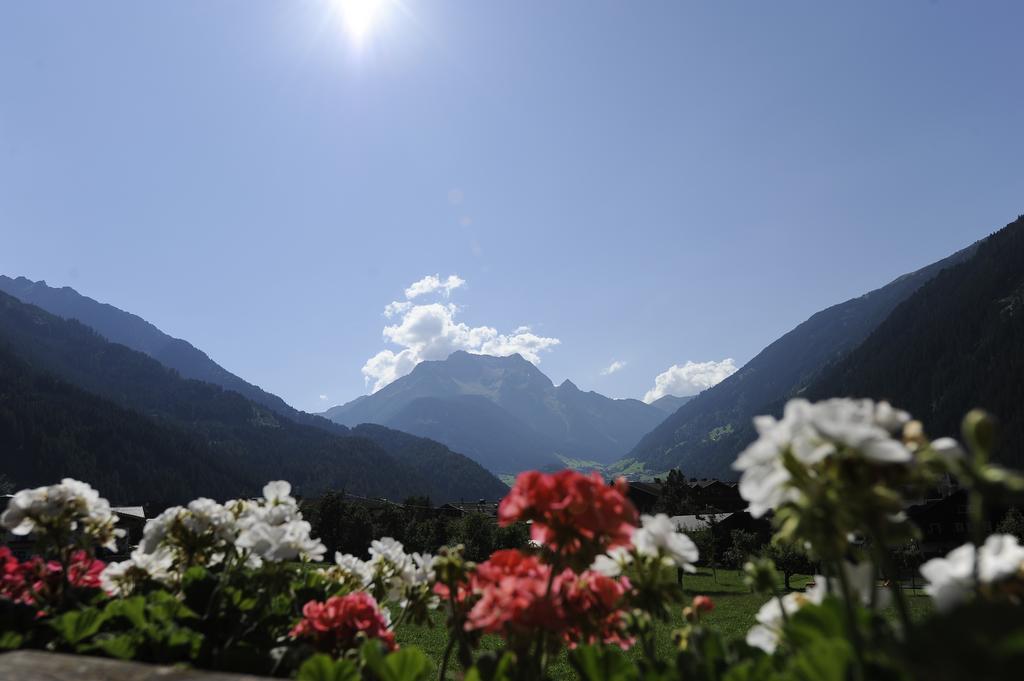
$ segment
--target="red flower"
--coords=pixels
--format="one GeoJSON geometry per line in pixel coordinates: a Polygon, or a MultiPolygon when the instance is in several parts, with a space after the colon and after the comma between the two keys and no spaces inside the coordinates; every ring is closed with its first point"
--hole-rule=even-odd
{"type": "MultiPolygon", "coordinates": [[[[58,561],[45,561],[38,555],[20,563],[7,546],[0,548],[0,597],[29,605],[36,604],[37,600],[45,602],[50,600],[59,590],[63,568],[58,561]]],[[[68,581],[74,588],[100,588],[100,575],[106,565],[103,561],[92,558],[86,551],[80,550],[72,554],[68,570],[68,581]]]]}
{"type": "Polygon", "coordinates": [[[390,650],[397,649],[394,637],[374,598],[365,592],[354,592],[343,596],[330,597],[324,602],[308,601],[303,608],[304,618],[290,632],[290,637],[307,639],[322,650],[335,653],[356,647],[362,637],[380,640],[390,650]]]}
{"type": "MultiPolygon", "coordinates": [[[[468,585],[461,583],[456,585],[456,589],[454,597],[455,602],[460,604],[465,602],[471,594],[471,592],[468,585]]],[[[449,600],[451,594],[451,590],[448,585],[438,582],[433,585],[433,593],[445,601],[449,600]]]]}
{"type": "Polygon", "coordinates": [[[573,556],[589,564],[588,560],[614,546],[629,546],[631,535],[638,522],[637,512],[626,496],[626,482],[621,478],[609,487],[597,473],[587,476],[567,469],[554,474],[545,474],[535,471],[521,473],[510,491],[500,504],[498,514],[500,524],[507,525],[519,521],[532,521],[531,535],[534,540],[545,545],[560,554],[573,556]]]}
{"type": "Polygon", "coordinates": [[[704,613],[711,612],[715,606],[713,600],[709,597],[705,595],[699,595],[694,597],[691,607],[698,613],[704,613]]]}
{"type": "Polygon", "coordinates": [[[29,604],[33,601],[26,578],[26,571],[21,563],[13,554],[7,546],[2,546],[0,550],[0,569],[3,573],[0,577],[0,596],[11,601],[29,604]]]}
{"type": "Polygon", "coordinates": [[[621,612],[623,598],[630,585],[626,578],[614,579],[589,571],[578,575],[568,568],[552,578],[551,567],[542,563],[535,557],[513,550],[496,551],[489,560],[479,565],[471,580],[473,592],[481,596],[468,613],[466,631],[479,631],[504,635],[515,646],[516,642],[532,641],[535,633],[540,630],[556,633],[569,645],[600,642],[615,644],[627,648],[631,642],[624,633],[621,612]]]}
{"type": "Polygon", "coordinates": [[[508,635],[528,634],[537,629],[548,629],[557,628],[560,617],[554,599],[547,597],[552,568],[543,564],[535,557],[524,554],[517,550],[500,550],[493,553],[490,559],[478,565],[471,579],[471,589],[481,597],[469,611],[465,627],[468,631],[479,630],[489,633],[500,633],[508,635]]]}
{"type": "Polygon", "coordinates": [[[622,613],[623,600],[630,587],[630,583],[626,577],[615,579],[589,570],[577,575],[567,569],[559,578],[559,593],[567,626],[562,636],[570,648],[582,643],[593,644],[598,642],[617,645],[624,650],[629,648],[633,641],[625,634],[622,613]]]}

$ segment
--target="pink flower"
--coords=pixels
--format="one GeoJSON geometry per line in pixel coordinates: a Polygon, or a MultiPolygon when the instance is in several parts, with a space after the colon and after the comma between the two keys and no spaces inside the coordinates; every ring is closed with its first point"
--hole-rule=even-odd
{"type": "Polygon", "coordinates": [[[552,567],[540,562],[537,557],[514,550],[496,551],[489,560],[480,564],[471,579],[472,592],[480,596],[469,611],[465,627],[467,631],[478,631],[503,635],[515,647],[516,642],[530,642],[538,630],[555,633],[569,645],[600,642],[615,644],[627,648],[631,642],[624,633],[621,612],[624,596],[631,586],[626,578],[614,579],[589,570],[579,575],[568,569],[552,577],[552,567]]]}
{"type": "Polygon", "coordinates": [[[629,546],[632,533],[638,522],[637,512],[626,496],[626,482],[621,478],[609,487],[596,472],[589,477],[568,469],[552,474],[545,474],[535,471],[521,473],[510,491],[500,504],[498,514],[500,524],[507,525],[519,521],[532,521],[531,533],[533,540],[546,545],[560,555],[572,556],[588,564],[593,557],[617,546],[629,546]]]}
{"type": "Polygon", "coordinates": [[[481,597],[469,611],[465,627],[467,631],[477,630],[508,635],[528,634],[537,628],[546,629],[557,628],[557,622],[560,618],[553,600],[545,598],[552,569],[535,558],[516,550],[502,550],[494,552],[490,559],[480,564],[471,578],[471,589],[481,597]]]}
{"type": "Polygon", "coordinates": [[[577,575],[567,569],[558,579],[558,591],[567,625],[562,637],[570,648],[582,644],[603,643],[617,645],[626,651],[634,642],[625,633],[622,612],[625,597],[631,586],[627,577],[613,578],[589,570],[577,575]]]}
{"type": "MultiPolygon", "coordinates": [[[[38,601],[49,602],[59,590],[63,569],[58,561],[45,561],[38,555],[20,563],[8,547],[0,547],[0,596],[9,600],[33,606],[38,601]]],[[[106,566],[104,562],[91,557],[86,551],[80,550],[72,554],[68,570],[68,581],[71,586],[77,588],[100,588],[100,574],[106,566]]]]}
{"type": "Polygon", "coordinates": [[[694,597],[691,606],[693,610],[699,613],[705,613],[710,612],[714,609],[715,605],[712,599],[705,595],[699,595],[694,597]]]}
{"type": "Polygon", "coordinates": [[[362,638],[378,639],[390,650],[398,649],[393,634],[375,599],[365,592],[354,592],[343,596],[330,597],[324,602],[308,601],[303,608],[304,618],[289,632],[292,638],[306,639],[325,652],[336,653],[356,647],[362,638]]]}

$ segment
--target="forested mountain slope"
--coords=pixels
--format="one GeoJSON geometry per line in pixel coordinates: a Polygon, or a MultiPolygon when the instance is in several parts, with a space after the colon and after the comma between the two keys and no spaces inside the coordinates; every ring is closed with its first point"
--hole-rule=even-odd
{"type": "Polygon", "coordinates": [[[961,418],[971,407],[982,407],[999,417],[1001,445],[997,455],[1004,463],[1017,467],[1024,465],[1024,215],[981,242],[972,258],[942,272],[905,301],[858,347],[809,387],[806,394],[815,398],[836,395],[883,397],[911,413],[928,427],[930,436],[958,436],[961,418]]]}
{"type": "MultiPolygon", "coordinates": [[[[236,481],[263,481],[280,478],[292,480],[300,494],[308,494],[327,489],[343,489],[359,494],[399,499],[414,493],[439,497],[455,488],[468,498],[491,494],[499,482],[471,460],[449,451],[442,460],[426,449],[424,453],[432,463],[416,473],[368,438],[346,435],[340,436],[321,428],[298,424],[236,393],[212,384],[185,379],[148,356],[106,340],[81,323],[59,318],[0,292],[0,343],[38,374],[49,374],[144,416],[160,427],[178,430],[207,444],[208,455],[236,481]]],[[[45,458],[55,453],[46,449],[33,449],[28,455],[45,458]]],[[[62,475],[55,467],[52,474],[62,475]]]]}
{"type": "Polygon", "coordinates": [[[236,392],[247,398],[297,422],[321,427],[342,434],[344,429],[337,429],[329,420],[294,409],[277,396],[267,392],[229,372],[187,341],[172,337],[141,317],[82,295],[70,287],[54,288],[41,281],[35,282],[23,277],[11,278],[0,274],[0,291],[66,319],[74,319],[91,328],[109,341],[120,344],[148,355],[167,367],[174,369],[184,377],[214,384],[236,392]]]}
{"type": "Polygon", "coordinates": [[[903,301],[943,270],[965,260],[975,249],[971,246],[931,265],[901,277],[879,289],[819,312],[768,346],[733,375],[687,402],[641,440],[626,457],[643,462],[648,469],[663,470],[678,467],[688,476],[730,479],[735,476],[730,466],[738,452],[753,439],[752,416],[765,412],[790,396],[800,393],[828,367],[841,359],[860,344],[903,301]]]}

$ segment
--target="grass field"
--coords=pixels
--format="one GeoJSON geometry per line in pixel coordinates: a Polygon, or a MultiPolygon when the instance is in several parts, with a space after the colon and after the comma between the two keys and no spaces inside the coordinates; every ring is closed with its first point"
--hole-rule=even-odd
{"type": "MultiPolygon", "coordinates": [[[[685,591],[691,595],[703,594],[711,596],[715,603],[715,610],[704,617],[704,621],[731,639],[742,638],[754,623],[754,615],[765,601],[764,597],[752,594],[743,584],[741,572],[733,570],[717,570],[717,580],[708,569],[701,569],[698,574],[687,576],[684,583],[685,591]]],[[[436,615],[435,627],[403,625],[397,630],[397,640],[402,645],[418,646],[438,664],[448,641],[441,615],[436,615]]],[[[657,637],[658,653],[667,657],[672,654],[672,630],[682,624],[681,611],[676,613],[674,622],[659,626],[657,637]]],[[[931,610],[931,601],[921,593],[907,591],[912,616],[919,618],[931,610]]],[[[551,673],[554,679],[569,679],[574,678],[564,655],[552,665],[551,673]]],[[[490,636],[483,638],[484,649],[496,649],[501,647],[501,641],[497,637],[490,636]]],[[[802,589],[810,579],[805,576],[797,576],[790,581],[793,589],[802,589]]],[[[780,589],[782,582],[780,575],[779,582],[780,589]]]]}

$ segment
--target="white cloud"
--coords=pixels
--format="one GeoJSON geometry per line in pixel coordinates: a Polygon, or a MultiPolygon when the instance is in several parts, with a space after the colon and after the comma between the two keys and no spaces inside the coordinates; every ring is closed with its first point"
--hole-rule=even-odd
{"type": "Polygon", "coordinates": [[[393,301],[385,307],[384,313],[385,317],[390,318],[407,311],[413,304],[411,301],[393,301]]]}
{"type": "MultiPolygon", "coordinates": [[[[385,349],[368,359],[362,368],[362,373],[374,392],[408,373],[421,361],[444,359],[454,351],[463,350],[474,353],[503,356],[519,353],[530,362],[539,363],[541,353],[559,344],[559,339],[541,336],[533,332],[529,326],[520,326],[510,333],[499,333],[496,328],[488,326],[473,327],[455,320],[460,308],[449,302],[415,304],[409,300],[392,302],[385,307],[385,315],[389,318],[401,316],[395,323],[383,327],[383,338],[400,350],[385,349]]],[[[428,293],[440,293],[447,298],[451,291],[464,285],[465,281],[453,274],[443,282],[436,274],[423,278],[406,289],[406,298],[415,298],[428,293]]]]}
{"type": "Polygon", "coordinates": [[[322,401],[327,401],[328,399],[328,395],[324,394],[320,394],[318,398],[322,401]]]}
{"type": "Polygon", "coordinates": [[[441,291],[446,297],[450,296],[451,292],[455,289],[464,285],[466,281],[455,275],[449,275],[446,280],[441,280],[438,275],[427,275],[420,280],[414,283],[404,290],[406,298],[410,300],[423,295],[441,291]]]}
{"type": "Polygon", "coordinates": [[[684,366],[674,365],[656,377],[654,387],[645,394],[643,402],[650,403],[666,395],[686,396],[693,395],[718,383],[737,371],[737,366],[732,358],[727,358],[720,361],[695,362],[687,361],[684,366]]]}
{"type": "Polygon", "coordinates": [[[615,360],[607,367],[601,370],[601,375],[609,375],[617,372],[621,370],[626,367],[626,362],[624,361],[615,360]]]}

